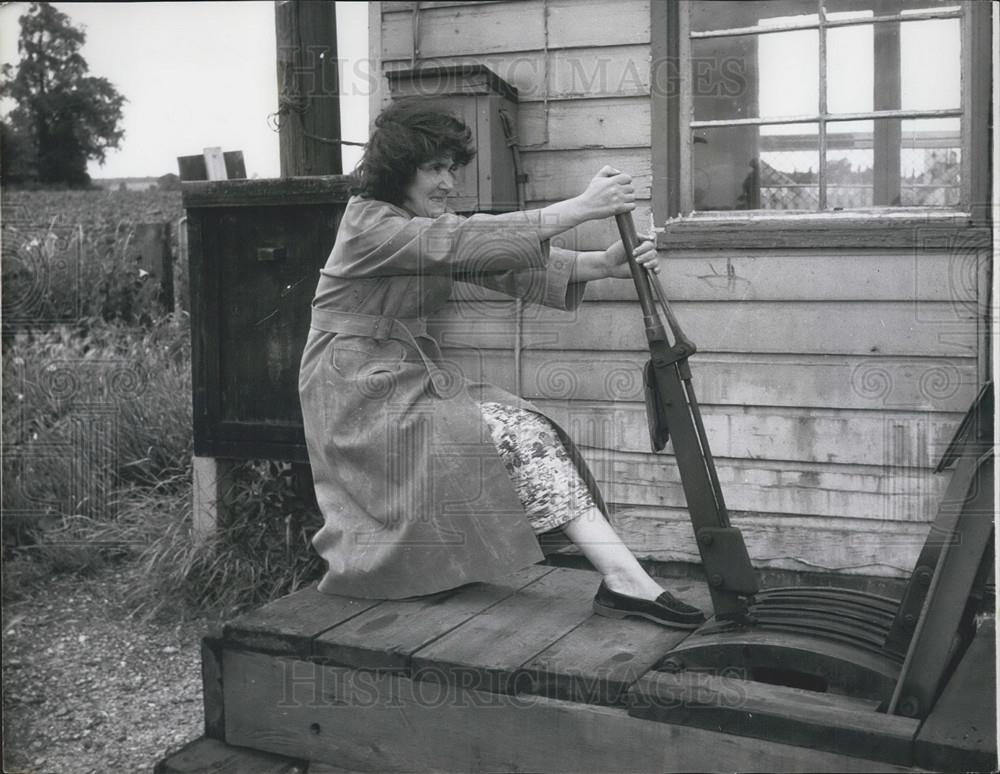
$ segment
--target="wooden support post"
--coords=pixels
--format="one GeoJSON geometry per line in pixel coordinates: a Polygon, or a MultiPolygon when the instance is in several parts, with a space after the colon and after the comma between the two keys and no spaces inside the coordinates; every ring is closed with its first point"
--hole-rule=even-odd
{"type": "Polygon", "coordinates": [[[342,174],[340,135],[339,72],[337,59],[335,4],[324,0],[278,0],[275,5],[279,110],[280,173],[282,177],[312,175],[342,174]]]}
{"type": "Polygon", "coordinates": [[[231,474],[236,462],[232,460],[195,456],[193,460],[193,536],[196,541],[201,542],[207,540],[214,534],[224,515],[224,497],[231,484],[231,474]]]}

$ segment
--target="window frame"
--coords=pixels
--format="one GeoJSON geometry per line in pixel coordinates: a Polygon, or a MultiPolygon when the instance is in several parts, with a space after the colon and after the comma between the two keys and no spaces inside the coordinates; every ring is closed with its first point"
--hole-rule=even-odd
{"type": "Polygon", "coordinates": [[[660,248],[691,248],[738,245],[749,248],[834,246],[868,248],[909,247],[919,243],[921,227],[981,228],[990,221],[990,144],[992,3],[958,0],[964,10],[960,17],[962,40],[961,68],[962,176],[961,206],[955,208],[880,206],[854,210],[814,212],[767,210],[692,211],[690,198],[691,154],[689,119],[692,107],[689,70],[683,57],[689,49],[687,21],[692,0],[651,2],[651,44],[652,210],[660,248]]]}

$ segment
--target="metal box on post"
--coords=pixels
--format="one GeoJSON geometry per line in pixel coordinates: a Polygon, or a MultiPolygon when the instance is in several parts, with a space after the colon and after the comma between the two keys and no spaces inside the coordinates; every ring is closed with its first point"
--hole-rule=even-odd
{"type": "Polygon", "coordinates": [[[487,67],[480,65],[430,66],[386,72],[393,100],[412,98],[426,98],[463,120],[473,132],[473,144],[477,149],[476,157],[457,174],[455,197],[449,203],[456,212],[504,212],[518,209],[517,182],[510,144],[517,126],[517,90],[487,67]]]}

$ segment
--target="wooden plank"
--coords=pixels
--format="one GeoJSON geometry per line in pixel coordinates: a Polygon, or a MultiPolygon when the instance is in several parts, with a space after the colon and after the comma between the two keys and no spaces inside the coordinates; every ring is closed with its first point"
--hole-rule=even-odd
{"type": "MultiPolygon", "coordinates": [[[[909,577],[929,530],[929,524],[898,522],[886,523],[846,518],[794,517],[766,513],[752,514],[734,512],[730,514],[733,525],[742,531],[748,552],[755,567],[803,571],[824,571],[842,574],[897,578],[909,577]]],[[[700,563],[700,556],[687,510],[678,509],[651,509],[624,507],[613,509],[611,520],[620,537],[638,557],[662,562],[700,563]]]]}
{"type": "MultiPolygon", "coordinates": [[[[436,8],[419,11],[419,45],[421,58],[435,58],[456,54],[488,54],[500,51],[519,51],[541,49],[544,43],[544,25],[542,4],[534,3],[521,5],[517,25],[510,22],[516,12],[509,3],[493,3],[480,8],[470,7],[436,8]]],[[[390,7],[385,8],[382,18],[382,60],[409,58],[413,47],[414,22],[411,9],[396,11],[390,7]]]]}
{"type": "MultiPolygon", "coordinates": [[[[689,635],[689,631],[667,628],[648,621],[633,619],[616,620],[598,616],[592,616],[526,663],[522,669],[530,679],[529,692],[555,698],[584,703],[611,705],[623,704],[629,686],[647,672],[667,653],[689,635]]],[[[660,584],[687,602],[711,613],[711,602],[707,584],[673,579],[661,579],[660,584]]]]}
{"type": "Polygon", "coordinates": [[[207,179],[211,181],[217,181],[226,180],[228,177],[221,147],[208,147],[203,150],[207,179]]]}
{"type": "Polygon", "coordinates": [[[312,640],[323,632],[378,605],[380,600],[357,599],[323,594],[314,586],[309,586],[239,617],[224,626],[225,645],[263,651],[307,656],[312,652],[312,640]]]}
{"type": "MultiPolygon", "coordinates": [[[[259,206],[263,205],[346,204],[352,182],[350,177],[341,175],[326,175],[309,177],[256,179],[185,183],[182,190],[182,201],[185,208],[259,206]]],[[[196,243],[191,239],[192,248],[196,243]]]]}
{"type": "Polygon", "coordinates": [[[519,667],[590,616],[592,601],[600,582],[598,573],[560,568],[519,590],[514,594],[412,654],[413,674],[423,679],[456,682],[466,687],[501,692],[517,692],[524,682],[519,667]]]}
{"type": "MultiPolygon", "coordinates": [[[[680,302],[671,305],[682,327],[702,352],[863,355],[976,357],[976,316],[945,302],[810,303],[806,302],[680,302]],[[830,335],[834,319],[836,335],[830,335]]],[[[594,301],[569,312],[531,307],[525,309],[523,346],[540,349],[617,351],[642,349],[645,339],[641,317],[630,302],[594,301]]],[[[447,306],[430,319],[433,334],[449,338],[444,345],[510,349],[513,343],[513,322],[508,308],[481,303],[475,311],[447,306]]]]}
{"type": "MultiPolygon", "coordinates": [[[[784,516],[848,517],[861,520],[926,523],[932,520],[948,479],[929,471],[876,471],[866,476],[848,476],[829,471],[834,466],[819,466],[814,470],[784,471],[790,464],[779,461],[768,462],[769,467],[751,468],[743,462],[717,460],[716,465],[728,507],[734,512],[780,514],[784,516]],[[852,491],[812,485],[814,481],[831,483],[843,478],[855,486],[865,486],[868,480],[877,480],[884,491],[852,491]],[[797,480],[807,483],[779,483],[797,480]],[[753,479],[767,481],[757,484],[753,479]]],[[[673,459],[651,458],[650,462],[633,463],[634,455],[607,455],[593,462],[592,458],[602,453],[595,450],[585,450],[584,454],[607,502],[626,507],[632,506],[685,508],[686,500],[673,459]]]]}
{"type": "MultiPolygon", "coordinates": [[[[485,52],[469,55],[446,55],[434,58],[437,65],[484,64],[517,89],[519,104],[561,100],[583,100],[609,98],[648,97],[650,90],[649,45],[627,45],[553,50],[548,51],[547,67],[542,51],[522,52],[485,52]],[[545,80],[546,68],[549,75],[545,80]]],[[[386,58],[385,69],[409,69],[411,65],[409,49],[404,54],[386,58]]]]}
{"type": "Polygon", "coordinates": [[[305,771],[307,761],[297,758],[277,755],[229,745],[218,739],[203,737],[195,740],[158,762],[154,769],[154,774],[299,774],[305,771]]]}
{"type": "MultiPolygon", "coordinates": [[[[621,0],[612,7],[598,0],[553,0],[547,4],[514,2],[458,7],[421,7],[419,21],[421,59],[437,58],[455,55],[482,55],[500,52],[540,51],[547,42],[548,49],[649,43],[649,19],[648,0],[621,0]],[[548,12],[548,38],[546,42],[544,15],[548,12]]],[[[392,10],[382,16],[382,54],[384,59],[397,59],[409,54],[413,32],[413,18],[411,9],[392,10]]]]}
{"type": "MultiPolygon", "coordinates": [[[[671,251],[661,254],[661,281],[669,298],[687,301],[904,301],[915,305],[925,301],[940,301],[962,306],[977,306],[976,284],[959,280],[955,257],[944,253],[913,255],[864,255],[857,252],[801,255],[779,254],[750,255],[709,253],[699,255],[688,252],[671,251]]],[[[587,300],[635,300],[633,283],[608,279],[588,283],[587,300]]]]}
{"type": "MultiPolygon", "coordinates": [[[[958,414],[890,411],[875,412],[759,407],[750,412],[738,407],[701,405],[706,433],[714,455],[727,458],[742,458],[902,467],[930,468],[946,447],[961,418],[958,414]]],[[[637,403],[604,403],[545,399],[533,402],[565,429],[578,445],[635,452],[648,451],[650,446],[645,406],[637,403]]]]}
{"type": "Polygon", "coordinates": [[[849,750],[855,756],[906,766],[912,764],[912,743],[920,721],[877,712],[875,703],[847,697],[743,680],[735,677],[683,672],[676,674],[650,672],[639,679],[629,691],[629,714],[660,722],[724,730],[730,734],[780,741],[813,749],[840,752],[849,750]]]}
{"type": "Polygon", "coordinates": [[[412,653],[515,593],[521,588],[552,572],[554,568],[535,565],[523,569],[498,583],[478,583],[423,599],[400,601],[386,601],[325,632],[314,640],[313,657],[344,665],[372,669],[408,669],[412,653]]]}
{"type": "Polygon", "coordinates": [[[550,49],[629,44],[648,44],[650,40],[650,0],[619,0],[613,4],[598,0],[548,0],[548,44],[550,49]]]}
{"type": "Polygon", "coordinates": [[[612,148],[628,148],[648,146],[650,136],[650,112],[648,99],[634,97],[630,98],[604,98],[550,102],[547,106],[540,102],[529,102],[518,107],[518,132],[520,144],[526,146],[543,145],[550,150],[568,150],[589,147],[612,148]]]}
{"type": "Polygon", "coordinates": [[[227,740],[280,754],[292,754],[350,769],[384,772],[414,771],[539,772],[650,772],[747,770],[749,760],[757,770],[792,771],[904,771],[887,764],[782,744],[632,718],[623,709],[572,703],[548,698],[485,693],[427,681],[415,681],[396,674],[352,670],[250,653],[226,652],[227,703],[233,707],[227,727],[227,740]]]}
{"type": "Polygon", "coordinates": [[[590,149],[557,151],[541,150],[522,154],[522,160],[528,177],[525,194],[528,200],[553,200],[569,198],[583,191],[597,172],[606,164],[631,174],[637,198],[649,199],[652,182],[649,147],[640,148],[590,149]]]}
{"type": "Polygon", "coordinates": [[[276,61],[279,98],[291,104],[301,103],[301,110],[287,110],[279,124],[279,150],[281,177],[340,174],[342,170],[341,145],[321,141],[315,138],[340,138],[341,131],[336,21],[335,7],[330,3],[312,2],[275,2],[276,61]]]}
{"type": "Polygon", "coordinates": [[[831,244],[843,249],[866,251],[912,249],[918,253],[939,252],[949,244],[961,244],[964,252],[976,249],[989,249],[990,233],[988,229],[971,225],[968,215],[908,210],[861,217],[854,214],[837,215],[826,213],[819,215],[742,216],[679,218],[668,221],[658,239],[658,247],[665,249],[706,250],[732,250],[755,249],[771,251],[778,249],[830,250],[831,244]]]}
{"type": "MultiPolygon", "coordinates": [[[[900,301],[913,305],[917,316],[922,302],[936,301],[985,312],[985,302],[977,296],[982,283],[958,282],[953,257],[943,254],[922,256],[917,260],[905,255],[816,254],[804,255],[773,254],[751,255],[702,254],[661,251],[661,281],[668,296],[674,303],[699,301],[730,302],[771,301],[900,301]]],[[[604,279],[588,282],[586,301],[625,301],[638,303],[632,279],[604,279]]],[[[608,226],[607,236],[580,242],[581,230],[577,229],[551,239],[551,244],[575,250],[603,249],[612,242],[614,223],[599,221],[596,226],[608,226]]],[[[497,293],[462,283],[453,297],[471,300],[498,300],[506,297],[497,293]]],[[[638,208],[634,216],[638,224],[647,212],[638,208]]]]}
{"type": "Polygon", "coordinates": [[[213,628],[201,641],[201,662],[204,722],[204,733],[207,738],[224,739],[224,695],[222,683],[222,654],[224,641],[221,630],[213,628]]]}
{"type": "MultiPolygon", "coordinates": [[[[970,358],[905,358],[850,356],[698,353],[690,359],[698,401],[707,405],[763,406],[841,409],[934,411],[963,412],[978,393],[976,361],[970,358]]],[[[561,399],[618,402],[642,401],[642,367],[649,358],[647,351],[596,353],[587,349],[546,352],[529,350],[522,352],[523,396],[530,399],[561,399]]],[[[473,379],[501,383],[513,367],[513,352],[456,347],[443,349],[443,357],[459,372],[473,379]]]]}
{"type": "Polygon", "coordinates": [[[972,642],[917,735],[915,747],[915,760],[917,764],[931,770],[997,771],[997,747],[996,646],[995,618],[988,618],[983,620],[972,642]]]}

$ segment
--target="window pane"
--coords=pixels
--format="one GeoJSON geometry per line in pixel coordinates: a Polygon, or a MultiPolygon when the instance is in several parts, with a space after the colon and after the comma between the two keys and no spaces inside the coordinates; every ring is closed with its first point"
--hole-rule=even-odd
{"type": "Polygon", "coordinates": [[[692,89],[695,120],[735,119],[749,117],[774,118],[817,114],[818,108],[819,67],[818,62],[818,30],[803,30],[783,33],[692,40],[692,89]]]}
{"type": "Polygon", "coordinates": [[[873,110],[874,77],[873,46],[873,29],[871,25],[830,28],[827,35],[827,102],[829,113],[867,112],[873,110]]]}
{"type": "Polygon", "coordinates": [[[747,126],[700,129],[693,131],[693,197],[695,209],[700,211],[754,209],[793,210],[816,210],[818,206],[818,137],[816,124],[789,124],[763,127],[747,126]]]}
{"type": "Polygon", "coordinates": [[[958,19],[940,19],[900,23],[901,89],[901,108],[909,110],[940,109],[959,108],[961,93],[960,69],[961,61],[960,24],[958,19]]]}
{"type": "Polygon", "coordinates": [[[874,164],[873,149],[873,121],[858,121],[854,122],[831,122],[827,126],[826,177],[826,207],[833,210],[869,207],[873,206],[873,168],[874,164]]]}
{"type": "Polygon", "coordinates": [[[695,120],[735,119],[758,116],[757,99],[757,68],[756,61],[757,41],[755,36],[736,36],[692,41],[691,84],[695,120]]]}
{"type": "Polygon", "coordinates": [[[956,118],[941,119],[915,119],[902,121],[902,139],[900,155],[900,203],[904,206],[957,206],[961,199],[961,141],[960,120],[956,118]]]}

